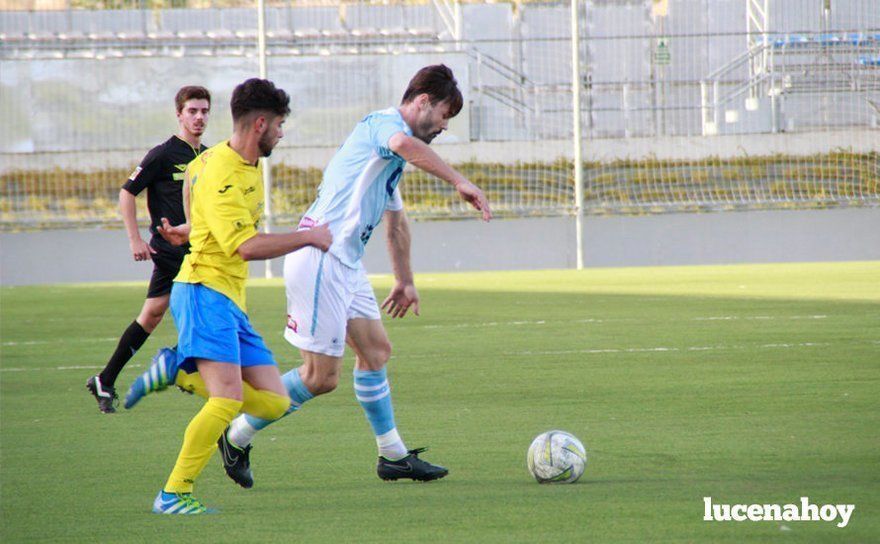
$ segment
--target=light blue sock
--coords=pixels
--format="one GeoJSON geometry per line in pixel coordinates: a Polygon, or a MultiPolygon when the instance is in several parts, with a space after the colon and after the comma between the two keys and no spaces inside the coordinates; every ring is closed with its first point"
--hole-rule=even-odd
{"type": "MultiPolygon", "coordinates": [[[[250,443],[256,433],[281,418],[274,420],[267,420],[247,414],[242,414],[235,418],[230,425],[228,436],[229,440],[239,447],[243,447],[250,443]]],[[[306,402],[314,397],[302,381],[298,367],[282,375],[281,379],[291,399],[291,406],[282,418],[298,410],[306,402]]]]}
{"type": "MultiPolygon", "coordinates": [[[[302,404],[315,397],[306,387],[301,378],[298,367],[282,375],[281,379],[291,399],[291,406],[282,418],[301,408],[302,404]]],[[[261,430],[277,420],[268,420],[245,414],[244,415],[249,424],[257,430],[261,430]]]]}
{"type": "Polygon", "coordinates": [[[390,459],[403,458],[407,453],[406,449],[396,430],[389,386],[386,370],[383,366],[382,370],[372,371],[354,369],[354,387],[356,397],[363,409],[376,437],[379,454],[390,459]]]}

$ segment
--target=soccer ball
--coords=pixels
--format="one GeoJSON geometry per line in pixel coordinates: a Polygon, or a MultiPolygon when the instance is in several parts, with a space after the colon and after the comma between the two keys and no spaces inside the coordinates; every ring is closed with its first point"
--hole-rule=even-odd
{"type": "Polygon", "coordinates": [[[528,449],[527,464],[530,472],[539,483],[572,483],[578,480],[584,471],[587,460],[585,448],[579,440],[571,434],[560,430],[553,430],[541,434],[535,438],[528,449]]]}

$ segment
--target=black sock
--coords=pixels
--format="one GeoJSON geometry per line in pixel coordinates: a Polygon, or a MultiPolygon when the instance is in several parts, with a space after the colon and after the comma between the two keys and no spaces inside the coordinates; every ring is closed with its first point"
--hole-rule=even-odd
{"type": "Polygon", "coordinates": [[[135,320],[129,326],[122,335],[115,351],[102,372],[99,376],[102,384],[106,386],[113,387],[116,379],[125,365],[144,343],[150,334],[144,330],[142,326],[135,320]]]}

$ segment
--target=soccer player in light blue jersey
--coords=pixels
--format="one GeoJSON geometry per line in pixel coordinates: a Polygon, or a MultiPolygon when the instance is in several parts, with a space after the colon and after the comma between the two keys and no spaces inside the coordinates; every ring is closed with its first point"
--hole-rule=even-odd
{"type": "MultiPolygon", "coordinates": [[[[378,305],[361,261],[365,246],[381,219],[386,218],[389,251],[396,282],[382,306],[392,318],[403,318],[410,309],[419,314],[419,298],[410,264],[410,233],[398,186],[407,163],[436,176],[452,185],[461,197],[481,213],[486,222],[492,217],[489,205],[482,191],[439,157],[428,144],[447,127],[449,119],[458,114],[464,101],[451,70],[442,64],[422,68],[410,82],[399,107],[372,112],[360,121],[327,166],[316,199],[300,222],[300,230],[328,224],[334,239],[328,253],[307,248],[287,256],[284,263],[288,316],[285,338],[302,352],[304,364],[281,376],[291,398],[291,413],[316,396],[333,391],[337,385],[346,342],[355,351],[354,390],[375,435],[379,454],[377,472],[383,480],[409,479],[427,481],[447,476],[448,469],[427,462],[417,457],[424,449],[407,449],[396,428],[386,370],[391,350],[378,305]]],[[[219,444],[227,474],[245,488],[254,484],[249,461],[250,443],[257,432],[272,422],[243,414],[232,422],[219,444]]]]}

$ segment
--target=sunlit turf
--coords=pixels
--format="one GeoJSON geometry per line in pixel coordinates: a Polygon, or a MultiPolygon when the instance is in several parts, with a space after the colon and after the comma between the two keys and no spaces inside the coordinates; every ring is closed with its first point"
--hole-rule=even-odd
{"type": "MultiPolygon", "coordinates": [[[[215,456],[198,482],[197,496],[222,513],[197,519],[150,515],[150,503],[172,467],[185,426],[202,401],[173,391],[150,396],[131,412],[101,415],[83,384],[104,364],[120,334],[140,309],[146,284],[101,284],[0,289],[0,498],[3,542],[553,542],[767,542],[876,541],[880,532],[880,262],[712,267],[684,267],[418,275],[423,315],[385,322],[395,350],[389,367],[399,430],[409,446],[431,446],[425,457],[451,468],[448,479],[428,484],[382,483],[375,475],[375,444],[351,388],[349,353],[339,390],[309,403],[300,412],[262,432],[252,450],[256,487],[245,491],[227,480],[215,456]],[[725,503],[789,503],[807,495],[815,503],[854,503],[857,507],[847,528],[819,522],[703,522],[703,496],[725,503]],[[589,460],[585,476],[574,486],[543,486],[532,481],[525,468],[525,451],[535,434],[555,427],[574,433],[586,444],[589,460]]],[[[253,281],[248,295],[252,323],[262,332],[284,371],[298,364],[298,357],[281,336],[286,307],[280,281],[253,281]]],[[[171,319],[159,328],[119,379],[121,393],[158,347],[175,342],[171,319]]],[[[380,302],[392,282],[388,276],[373,278],[380,302]]]]}

